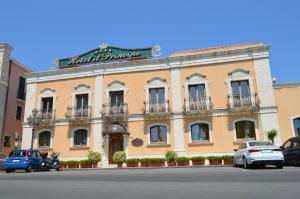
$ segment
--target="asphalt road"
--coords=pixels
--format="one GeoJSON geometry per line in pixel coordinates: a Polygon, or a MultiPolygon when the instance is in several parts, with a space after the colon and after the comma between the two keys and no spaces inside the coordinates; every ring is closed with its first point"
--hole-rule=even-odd
{"type": "Polygon", "coordinates": [[[283,169],[265,169],[245,170],[241,168],[221,167],[215,168],[186,168],[164,169],[112,170],[98,170],[50,172],[16,173],[8,174],[0,173],[0,199],[18,199],[22,198],[31,199],[63,199],[67,198],[76,199],[117,199],[135,199],[139,198],[144,199],[191,199],[195,198],[200,199],[239,199],[243,198],[248,199],[270,199],[293,199],[300,198],[300,167],[287,167],[283,169]]]}

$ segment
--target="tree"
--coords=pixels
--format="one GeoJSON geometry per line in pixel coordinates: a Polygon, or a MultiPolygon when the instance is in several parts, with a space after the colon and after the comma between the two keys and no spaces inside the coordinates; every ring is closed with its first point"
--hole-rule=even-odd
{"type": "Polygon", "coordinates": [[[275,129],[271,129],[268,133],[268,139],[272,141],[273,145],[274,143],[274,139],[277,135],[277,130],[275,129]]]}

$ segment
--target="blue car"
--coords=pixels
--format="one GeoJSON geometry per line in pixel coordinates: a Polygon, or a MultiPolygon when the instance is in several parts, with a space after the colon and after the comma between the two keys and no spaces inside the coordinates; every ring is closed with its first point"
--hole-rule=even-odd
{"type": "Polygon", "coordinates": [[[18,169],[25,170],[25,172],[30,172],[33,170],[39,169],[41,164],[43,160],[41,156],[41,154],[38,150],[34,150],[30,149],[28,150],[17,150],[11,151],[8,158],[7,157],[6,166],[6,172],[8,173],[13,172],[18,169]]]}

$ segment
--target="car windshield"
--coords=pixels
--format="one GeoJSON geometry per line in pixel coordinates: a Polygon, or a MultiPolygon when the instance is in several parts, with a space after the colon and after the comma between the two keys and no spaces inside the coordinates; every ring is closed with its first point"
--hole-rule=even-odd
{"type": "Polygon", "coordinates": [[[273,146],[273,144],[269,142],[249,142],[249,146],[251,147],[260,146],[273,146]]]}
{"type": "Polygon", "coordinates": [[[9,157],[25,157],[26,155],[26,151],[12,151],[11,153],[10,151],[9,157]]]}

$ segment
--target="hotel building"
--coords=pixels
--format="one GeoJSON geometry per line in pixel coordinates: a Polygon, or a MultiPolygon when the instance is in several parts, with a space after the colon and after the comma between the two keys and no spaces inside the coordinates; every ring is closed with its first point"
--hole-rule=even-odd
{"type": "Polygon", "coordinates": [[[158,47],[141,49],[124,49],[104,45],[100,47],[77,56],[58,60],[58,66],[56,70],[27,74],[26,102],[23,132],[22,148],[28,148],[33,147],[41,150],[61,152],[61,159],[70,160],[86,159],[89,151],[102,152],[102,166],[112,163],[112,156],[115,151],[125,151],[128,158],[157,157],[162,157],[168,149],[175,151],[180,155],[188,156],[205,155],[220,155],[231,154],[238,144],[246,140],[268,140],[267,134],[271,129],[275,129],[279,132],[275,139],[275,144],[279,145],[288,138],[299,134],[300,124],[300,105],[299,101],[300,91],[299,84],[278,85],[273,89],[269,60],[269,50],[270,46],[259,43],[248,43],[244,44],[178,52],[164,58],[156,58],[158,47]]]}
{"type": "Polygon", "coordinates": [[[21,147],[22,133],[23,128],[22,126],[25,104],[25,79],[24,74],[32,71],[11,57],[12,47],[7,44],[0,43],[0,150],[7,154],[8,154],[13,147],[21,147]]]}

